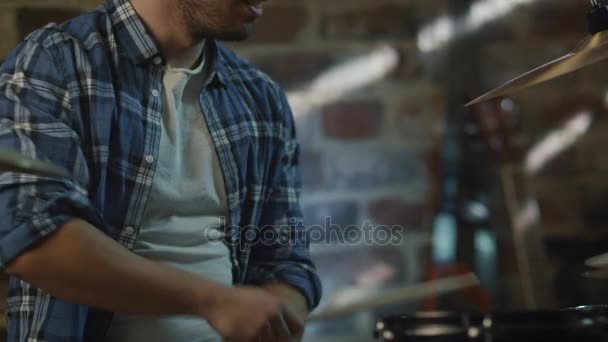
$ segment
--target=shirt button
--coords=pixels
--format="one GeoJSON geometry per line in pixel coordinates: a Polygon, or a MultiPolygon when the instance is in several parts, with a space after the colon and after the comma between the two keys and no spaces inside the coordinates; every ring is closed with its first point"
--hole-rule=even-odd
{"type": "Polygon", "coordinates": [[[152,163],[154,162],[154,156],[150,155],[146,155],[144,159],[145,159],[146,162],[151,164],[152,163]]]}
{"type": "Polygon", "coordinates": [[[158,97],[160,94],[158,90],[154,89],[153,91],[152,89],[152,94],[154,97],[158,97]]]}
{"type": "Polygon", "coordinates": [[[162,58],[158,56],[153,59],[153,63],[156,65],[158,65],[162,63],[162,58]]]}
{"type": "Polygon", "coordinates": [[[124,228],[126,229],[124,230],[125,234],[129,235],[133,235],[135,231],[134,227],[128,226],[124,228]]]}

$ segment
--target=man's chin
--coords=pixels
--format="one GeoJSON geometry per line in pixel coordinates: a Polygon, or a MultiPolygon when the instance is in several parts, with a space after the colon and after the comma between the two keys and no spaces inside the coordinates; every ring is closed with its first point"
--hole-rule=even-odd
{"type": "Polygon", "coordinates": [[[247,23],[241,30],[216,34],[214,38],[223,41],[234,41],[232,42],[242,41],[246,40],[252,36],[254,32],[254,23],[247,23]]]}

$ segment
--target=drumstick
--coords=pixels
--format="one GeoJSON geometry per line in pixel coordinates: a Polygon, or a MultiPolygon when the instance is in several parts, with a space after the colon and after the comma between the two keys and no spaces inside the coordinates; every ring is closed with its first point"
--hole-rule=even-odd
{"type": "Polygon", "coordinates": [[[472,272],[462,276],[450,277],[409,286],[404,287],[367,299],[365,299],[357,303],[328,308],[322,311],[309,316],[308,321],[315,320],[324,320],[336,318],[362,311],[376,308],[405,301],[421,299],[431,295],[450,292],[473,286],[479,285],[480,281],[472,272]]]}

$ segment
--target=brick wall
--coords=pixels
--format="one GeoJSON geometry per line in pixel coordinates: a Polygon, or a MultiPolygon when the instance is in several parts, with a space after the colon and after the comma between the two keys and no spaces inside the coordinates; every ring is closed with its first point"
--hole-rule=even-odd
{"type": "MultiPolygon", "coordinates": [[[[343,260],[391,260],[400,270],[391,282],[398,284],[412,283],[422,279],[422,252],[427,248],[430,223],[437,186],[437,148],[441,135],[443,115],[447,108],[445,61],[441,57],[420,55],[416,49],[416,33],[420,26],[445,12],[447,1],[343,0],[274,0],[269,2],[254,38],[246,43],[230,44],[240,53],[253,61],[283,86],[293,101],[330,72],[378,51],[386,51],[385,44],[393,48],[399,61],[384,77],[345,92],[327,101],[309,101],[313,106],[299,106],[293,102],[303,151],[302,162],[304,189],[302,200],[307,224],[324,224],[325,217],[331,216],[334,224],[346,226],[370,221],[377,224],[400,225],[407,228],[407,244],[397,248],[401,256],[396,258],[393,249],[375,250],[367,248],[318,248],[314,251],[329,294],[341,287],[356,284],[356,278],[341,282],[333,276],[343,260]]],[[[608,183],[604,176],[607,165],[601,149],[608,127],[602,115],[604,91],[599,75],[604,64],[514,97],[524,117],[524,134],[532,143],[574,113],[578,104],[594,103],[597,114],[595,127],[576,147],[553,162],[533,180],[533,191],[539,196],[544,230],[552,258],[546,270],[554,276],[564,273],[572,275],[573,270],[565,267],[584,255],[599,250],[599,238],[607,238],[605,226],[608,221],[601,209],[607,198],[608,183]],[[557,252],[565,247],[572,252],[567,257],[557,252]],[[594,249],[576,247],[594,245],[594,249]]],[[[568,51],[585,35],[584,1],[552,1],[552,9],[533,7],[526,10],[517,10],[506,20],[499,21],[480,33],[481,87],[485,89],[568,51]]],[[[51,20],[62,20],[76,12],[93,7],[98,1],[3,0],[0,4],[0,56],[5,54],[29,30],[51,20]]],[[[355,72],[365,75],[372,69],[371,64],[355,72]]]]}

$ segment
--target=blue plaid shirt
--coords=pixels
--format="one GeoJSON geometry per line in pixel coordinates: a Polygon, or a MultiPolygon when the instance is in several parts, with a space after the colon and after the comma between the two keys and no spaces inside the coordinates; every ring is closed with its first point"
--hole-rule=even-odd
{"type": "MultiPolygon", "coordinates": [[[[33,33],[9,55],[0,69],[0,147],[16,150],[31,158],[50,161],[73,175],[70,181],[9,172],[0,173],[0,267],[5,268],[7,263],[72,219],[86,219],[127,248],[132,248],[137,237],[156,166],[161,130],[163,56],[128,0],[108,0],[104,5],[59,26],[50,25],[33,33]]],[[[226,230],[231,251],[234,278],[238,283],[259,284],[275,281],[285,282],[301,290],[311,308],[317,305],[321,294],[320,283],[307,251],[299,204],[298,147],[292,115],[284,94],[267,76],[218,43],[211,44],[213,71],[209,82],[201,87],[200,103],[216,148],[225,179],[229,213],[226,230]],[[289,243],[254,243],[267,230],[289,237],[289,243]]],[[[7,311],[10,341],[94,341],[102,338],[113,314],[88,307],[69,303],[13,277],[10,282],[7,311]]]]}

